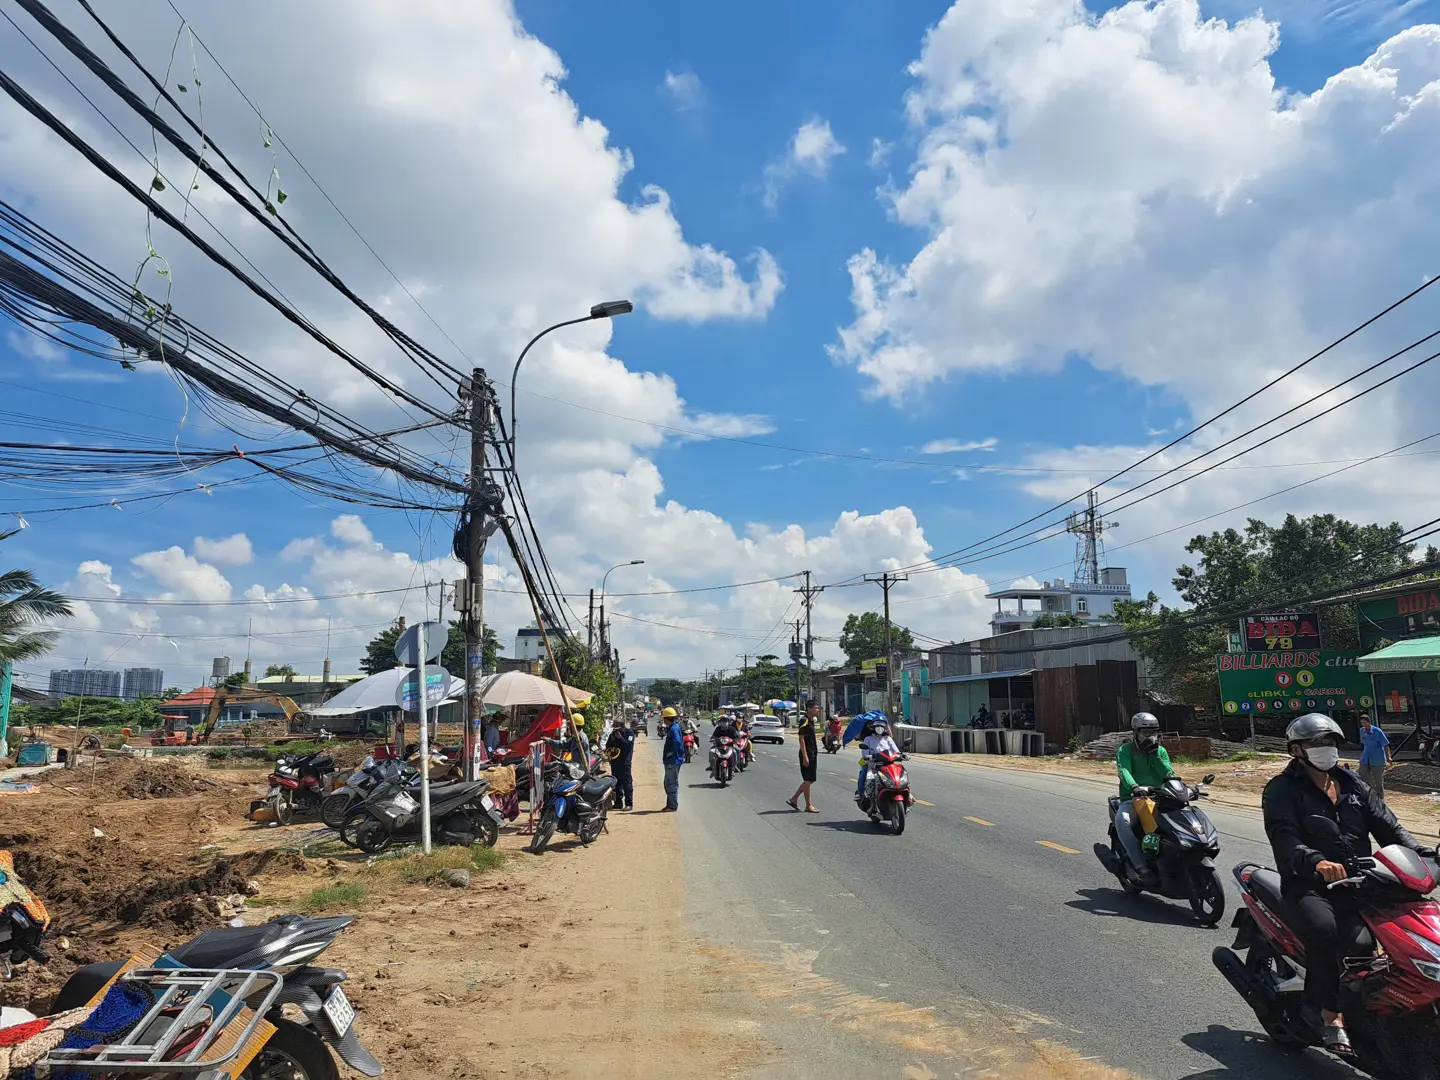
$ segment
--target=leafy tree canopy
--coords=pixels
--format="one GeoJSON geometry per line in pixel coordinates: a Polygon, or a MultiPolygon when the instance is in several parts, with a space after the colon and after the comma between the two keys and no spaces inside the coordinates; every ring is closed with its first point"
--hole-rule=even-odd
{"type": "MultiPolygon", "coordinates": [[[[886,657],[885,621],[879,613],[868,611],[860,614],[851,613],[847,618],[843,626],[839,644],[847,659],[848,664],[857,665],[866,660],[886,657]]],[[[891,646],[899,656],[914,651],[914,642],[911,631],[893,622],[891,628],[891,646]]]]}
{"type": "Polygon", "coordinates": [[[1035,629],[1076,627],[1088,625],[1087,621],[1077,615],[1062,612],[1062,613],[1043,613],[1035,619],[1032,625],[1035,629]]]}
{"type": "MultiPolygon", "coordinates": [[[[0,573],[0,663],[33,660],[50,650],[58,635],[56,631],[44,629],[51,621],[71,614],[70,604],[64,597],[40,585],[29,570],[14,569],[0,573]]],[[[15,531],[0,533],[0,541],[15,535],[15,531]]]]}
{"type": "Polygon", "coordinates": [[[295,668],[288,664],[271,664],[266,667],[263,677],[278,677],[282,678],[293,679],[297,673],[295,668]]]}

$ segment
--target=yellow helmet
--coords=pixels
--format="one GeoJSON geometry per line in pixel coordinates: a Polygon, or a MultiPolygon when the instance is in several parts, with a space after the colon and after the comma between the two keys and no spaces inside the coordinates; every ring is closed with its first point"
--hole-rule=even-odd
{"type": "Polygon", "coordinates": [[[581,727],[585,726],[586,720],[584,715],[578,712],[572,712],[571,716],[575,725],[581,727]]]}
{"type": "Polygon", "coordinates": [[[662,718],[674,718],[678,715],[676,710],[672,707],[665,707],[662,711],[662,718]]]}

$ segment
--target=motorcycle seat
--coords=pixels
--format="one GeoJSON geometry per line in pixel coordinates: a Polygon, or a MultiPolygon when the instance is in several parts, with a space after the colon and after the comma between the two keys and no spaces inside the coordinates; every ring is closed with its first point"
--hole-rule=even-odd
{"type": "Polygon", "coordinates": [[[1282,885],[1280,876],[1276,871],[1266,868],[1260,868],[1253,872],[1248,883],[1250,890],[1261,903],[1279,916],[1285,909],[1285,902],[1282,895],[1282,885]]]}
{"type": "Polygon", "coordinates": [[[580,792],[583,799],[587,802],[593,803],[601,799],[618,782],[612,777],[603,777],[586,781],[581,787],[580,792]]]}
{"type": "Polygon", "coordinates": [[[253,926],[215,928],[170,951],[167,956],[187,967],[203,969],[223,968],[237,965],[248,966],[255,961],[256,956],[283,938],[298,934],[308,938],[312,934],[337,934],[354,920],[349,916],[325,919],[304,919],[293,916],[283,917],[253,926]]]}

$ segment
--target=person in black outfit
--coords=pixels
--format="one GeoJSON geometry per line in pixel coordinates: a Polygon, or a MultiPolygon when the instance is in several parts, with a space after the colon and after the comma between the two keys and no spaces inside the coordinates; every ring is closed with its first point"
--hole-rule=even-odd
{"type": "Polygon", "coordinates": [[[797,730],[799,741],[799,759],[802,782],[787,804],[793,809],[799,809],[798,800],[803,794],[805,801],[805,812],[818,813],[811,800],[811,785],[817,780],[817,755],[816,730],[820,715],[820,707],[818,702],[810,702],[797,730]]]}
{"type": "Polygon", "coordinates": [[[1286,738],[1292,762],[1265,786],[1262,803],[1265,828],[1275,855],[1293,925],[1304,943],[1306,959],[1305,1001],[1310,1010],[1318,1010],[1324,1048],[1342,1054],[1352,1052],[1339,1008],[1340,963],[1343,956],[1362,954],[1368,949],[1368,934],[1350,889],[1328,890],[1325,885],[1349,877],[1349,860],[1371,856],[1371,835],[1383,846],[1396,844],[1429,854],[1398,822],[1386,805],[1356,775],[1338,766],[1338,746],[1344,736],[1338,724],[1323,713],[1303,715],[1287,728],[1286,738]]]}
{"type": "Polygon", "coordinates": [[[636,736],[630,721],[626,720],[614,727],[606,744],[607,757],[610,761],[611,772],[617,783],[616,792],[616,808],[620,810],[633,810],[633,755],[636,736]]]}

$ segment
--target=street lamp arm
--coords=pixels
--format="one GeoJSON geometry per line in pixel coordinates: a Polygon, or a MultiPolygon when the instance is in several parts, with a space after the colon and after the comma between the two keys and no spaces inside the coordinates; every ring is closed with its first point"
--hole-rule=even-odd
{"type": "Polygon", "coordinates": [[[545,328],[531,338],[520,353],[512,371],[511,385],[510,444],[512,467],[514,463],[516,432],[516,385],[521,364],[532,347],[542,338],[555,330],[591,320],[590,315],[560,322],[545,328]]]}

